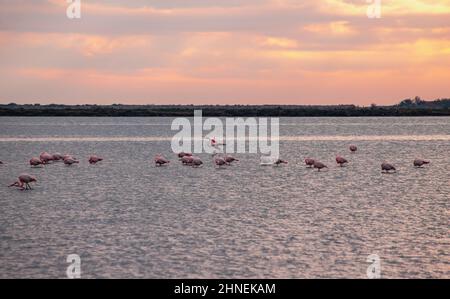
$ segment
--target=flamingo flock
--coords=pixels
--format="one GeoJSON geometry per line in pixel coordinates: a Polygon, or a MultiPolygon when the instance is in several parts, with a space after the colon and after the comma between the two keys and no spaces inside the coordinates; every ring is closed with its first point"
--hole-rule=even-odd
{"type": "MultiPolygon", "coordinates": [[[[81,162],[69,154],[64,155],[57,153],[51,154],[47,152],[43,152],[37,157],[32,157],[29,161],[31,168],[40,167],[56,162],[63,162],[67,167],[81,162]]],[[[228,154],[224,154],[213,152],[212,157],[213,165],[217,168],[223,168],[231,165],[239,160],[228,154]]],[[[177,156],[182,165],[196,168],[204,166],[203,161],[198,157],[193,155],[192,153],[180,152],[177,156]]],[[[26,173],[19,176],[15,182],[7,187],[16,187],[22,190],[32,190],[31,183],[37,182],[37,178],[26,173]]],[[[287,160],[279,159],[273,159],[272,157],[262,156],[260,165],[265,166],[280,166],[284,164],[288,164],[287,160]]],[[[316,159],[306,158],[304,162],[307,168],[313,168],[319,171],[329,167],[316,159]]],[[[154,158],[155,166],[159,167],[169,165],[170,161],[161,154],[157,154],[154,158]]],[[[394,165],[384,161],[381,165],[382,173],[394,173],[397,171],[394,165]]],[[[421,168],[431,162],[423,159],[415,159],[412,164],[416,168],[421,168]]],[[[341,156],[336,156],[336,162],[339,167],[344,167],[349,164],[348,160],[341,156]]],[[[104,160],[96,155],[91,155],[88,160],[89,164],[94,165],[104,160]]],[[[356,152],[358,148],[354,145],[350,145],[349,149],[352,154],[356,152]]],[[[210,144],[215,147],[224,143],[219,144],[213,137],[210,144]]],[[[5,165],[1,160],[0,165],[5,165]]]]}

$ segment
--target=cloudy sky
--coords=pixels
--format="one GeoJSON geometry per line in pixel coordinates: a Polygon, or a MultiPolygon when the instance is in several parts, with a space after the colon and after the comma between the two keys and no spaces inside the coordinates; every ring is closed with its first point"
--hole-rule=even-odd
{"type": "Polygon", "coordinates": [[[381,19],[369,19],[366,14],[368,4],[365,0],[81,0],[81,19],[69,20],[66,15],[67,0],[0,0],[0,103],[87,103],[108,104],[112,103],[149,104],[171,103],[176,104],[270,104],[321,104],[352,103],[361,105],[394,103],[406,98],[418,95],[426,99],[450,97],[450,0],[382,0],[381,19]]]}

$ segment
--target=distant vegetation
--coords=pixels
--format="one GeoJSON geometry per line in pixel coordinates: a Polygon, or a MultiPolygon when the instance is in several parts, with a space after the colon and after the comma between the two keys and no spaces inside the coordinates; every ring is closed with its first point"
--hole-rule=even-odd
{"type": "Polygon", "coordinates": [[[180,116],[193,116],[194,110],[201,109],[203,112],[203,116],[239,116],[243,117],[258,116],[262,117],[277,116],[281,117],[310,116],[338,116],[342,117],[351,116],[450,116],[450,99],[440,99],[433,101],[425,101],[417,97],[413,99],[405,99],[396,105],[388,106],[378,106],[374,104],[369,107],[363,107],[352,105],[320,106],[285,105],[122,105],[118,104],[110,105],[56,105],[58,104],[44,105],[37,104],[29,105],[18,105],[13,103],[5,105],[0,105],[0,116],[91,116],[120,117],[131,116],[135,117],[180,116]]]}

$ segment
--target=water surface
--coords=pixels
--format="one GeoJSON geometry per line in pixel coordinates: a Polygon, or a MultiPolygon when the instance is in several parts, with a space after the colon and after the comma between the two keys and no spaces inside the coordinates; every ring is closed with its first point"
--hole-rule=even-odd
{"type": "Polygon", "coordinates": [[[382,276],[388,278],[450,278],[449,198],[450,190],[450,118],[281,118],[280,123],[280,149],[282,157],[290,162],[287,166],[276,168],[259,166],[259,156],[254,154],[237,154],[238,163],[225,169],[215,169],[208,154],[200,155],[206,165],[202,168],[194,169],[180,165],[170,149],[170,140],[175,132],[170,130],[171,118],[5,118],[0,118],[0,159],[6,164],[0,166],[0,277],[65,278],[68,254],[80,254],[82,261],[82,278],[310,278],[341,277],[364,278],[369,264],[366,260],[369,254],[377,254],[381,257],[382,276]],[[72,168],[57,164],[31,170],[26,161],[43,151],[70,153],[82,161],[72,168]],[[32,192],[23,192],[5,187],[23,171],[35,175],[39,181],[32,192]],[[330,166],[329,171],[319,172],[303,167],[302,161],[306,156],[315,158],[330,166]],[[173,161],[169,167],[155,168],[151,161],[156,153],[164,153],[173,161]],[[385,160],[395,164],[399,171],[391,175],[380,174],[380,163],[385,160]],[[414,169],[411,162],[417,157],[430,159],[432,163],[424,169],[414,169]],[[335,166],[334,157],[339,154],[351,161],[346,169],[335,166]],[[87,159],[93,153],[105,158],[104,162],[94,166],[88,164],[87,159]],[[359,149],[356,154],[349,154],[348,145],[355,143],[359,149]]]}

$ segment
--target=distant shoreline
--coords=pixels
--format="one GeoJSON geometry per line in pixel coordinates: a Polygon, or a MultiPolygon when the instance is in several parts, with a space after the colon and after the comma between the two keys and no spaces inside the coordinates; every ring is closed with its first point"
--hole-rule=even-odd
{"type": "Polygon", "coordinates": [[[450,116],[450,99],[446,99],[431,101],[423,101],[417,98],[413,100],[407,99],[396,105],[362,107],[354,105],[317,106],[295,105],[122,105],[118,104],[110,105],[62,105],[52,104],[48,105],[32,104],[19,105],[15,104],[0,104],[0,116],[61,117],[192,117],[195,110],[202,110],[203,116],[208,117],[370,117],[427,116],[450,116]]]}

